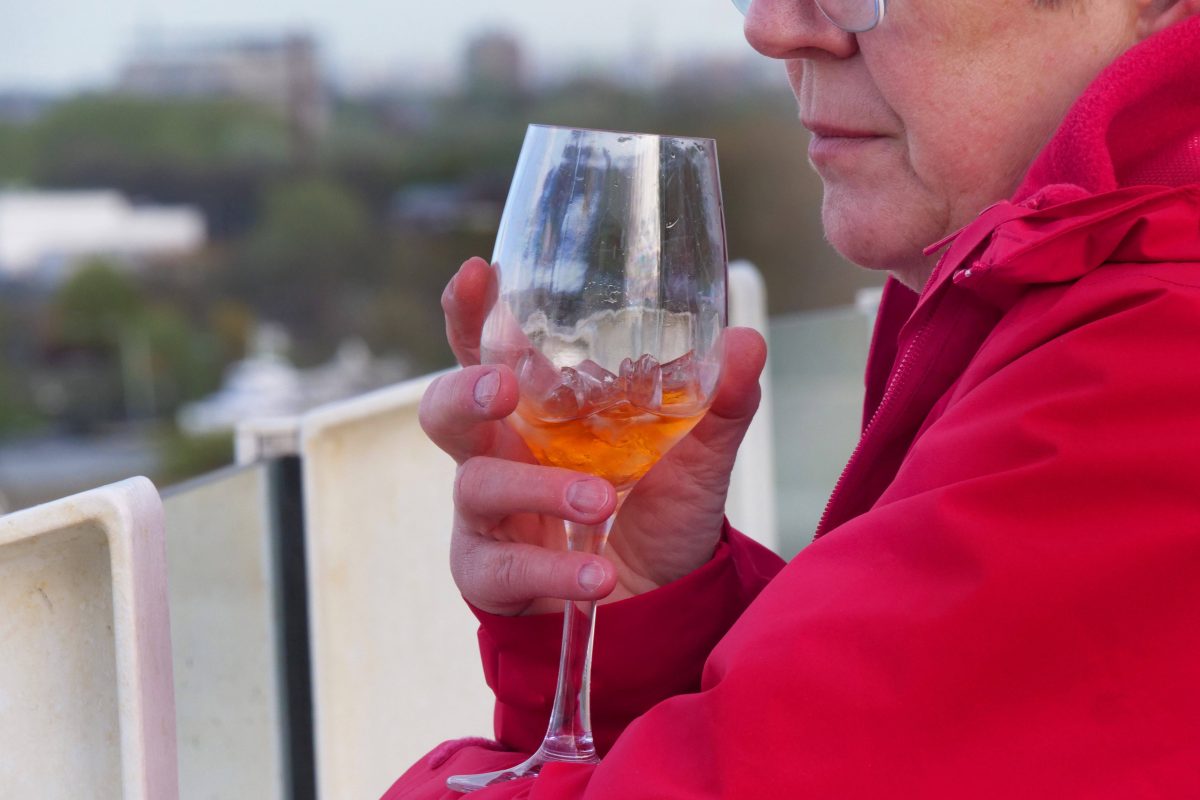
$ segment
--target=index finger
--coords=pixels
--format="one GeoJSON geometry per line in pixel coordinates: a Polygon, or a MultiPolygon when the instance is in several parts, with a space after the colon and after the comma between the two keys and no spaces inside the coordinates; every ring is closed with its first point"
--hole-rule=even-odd
{"type": "Polygon", "coordinates": [[[464,366],[481,364],[480,343],[483,324],[498,295],[498,280],[495,271],[487,261],[477,256],[463,263],[448,285],[442,296],[442,306],[445,313],[447,339],[459,363],[464,366]]]}

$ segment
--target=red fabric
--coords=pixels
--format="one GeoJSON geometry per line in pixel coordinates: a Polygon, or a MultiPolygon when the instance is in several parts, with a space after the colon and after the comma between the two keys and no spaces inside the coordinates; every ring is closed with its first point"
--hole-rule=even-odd
{"type": "MultiPolygon", "coordinates": [[[[594,738],[600,754],[606,753],[628,723],[664,699],[699,690],[702,666],[710,651],[768,581],[784,566],[780,558],[727,527],[714,556],[706,566],[659,590],[599,608],[595,635],[591,705],[594,738]],[[664,636],[663,619],[689,619],[664,636]]],[[[496,694],[496,738],[515,749],[533,751],[544,736],[553,700],[563,621],[561,613],[529,617],[502,617],[473,609],[481,624],[479,635],[486,681],[496,694]]]]}
{"type": "MultiPolygon", "coordinates": [[[[604,608],[598,624],[597,709],[610,750],[598,767],[554,765],[539,778],[493,787],[477,798],[1012,798],[1175,798],[1200,796],[1200,160],[1200,22],[1190,20],[1133,49],[1096,80],[1040,157],[1013,202],[995,205],[953,238],[920,299],[893,284],[886,297],[868,379],[867,425],[813,542],[751,599],[771,572],[771,560],[734,533],[706,568],[655,593],[604,608]]],[[[536,745],[552,682],[555,621],[482,619],[485,662],[498,698],[498,734],[510,753],[470,745],[418,762],[385,797],[454,797],[442,787],[446,775],[509,767],[536,745]]]]}

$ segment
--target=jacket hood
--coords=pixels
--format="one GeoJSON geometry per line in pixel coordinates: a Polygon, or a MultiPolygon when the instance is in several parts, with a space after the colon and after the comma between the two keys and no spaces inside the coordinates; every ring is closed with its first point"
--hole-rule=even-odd
{"type": "Polygon", "coordinates": [[[1200,18],[1192,18],[1175,25],[1128,50],[1100,74],[1071,107],[1058,130],[1033,163],[1013,200],[1019,204],[1051,184],[1072,184],[1093,195],[1135,185],[1178,186],[1200,183],[1200,18]]]}

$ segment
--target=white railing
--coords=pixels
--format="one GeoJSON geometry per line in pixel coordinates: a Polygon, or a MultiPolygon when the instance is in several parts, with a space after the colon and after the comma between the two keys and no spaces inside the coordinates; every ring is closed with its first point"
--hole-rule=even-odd
{"type": "Polygon", "coordinates": [[[5,647],[0,662],[0,795],[8,800],[63,800],[86,797],[167,800],[177,797],[175,726],[162,507],[152,484],[143,478],[136,478],[0,517],[0,639],[5,647]]]}

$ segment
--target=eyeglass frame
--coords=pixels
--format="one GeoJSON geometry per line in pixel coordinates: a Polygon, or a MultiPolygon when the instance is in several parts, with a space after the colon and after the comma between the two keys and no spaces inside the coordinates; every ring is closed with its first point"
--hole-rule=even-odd
{"type": "MultiPolygon", "coordinates": [[[[875,28],[882,20],[886,12],[887,0],[868,0],[875,4],[876,12],[873,23],[868,27],[860,29],[849,28],[835,21],[821,4],[820,0],[815,0],[815,4],[829,22],[845,32],[853,34],[865,33],[875,28]]],[[[731,0],[736,8],[744,15],[748,13],[753,0],[731,0]]]]}

